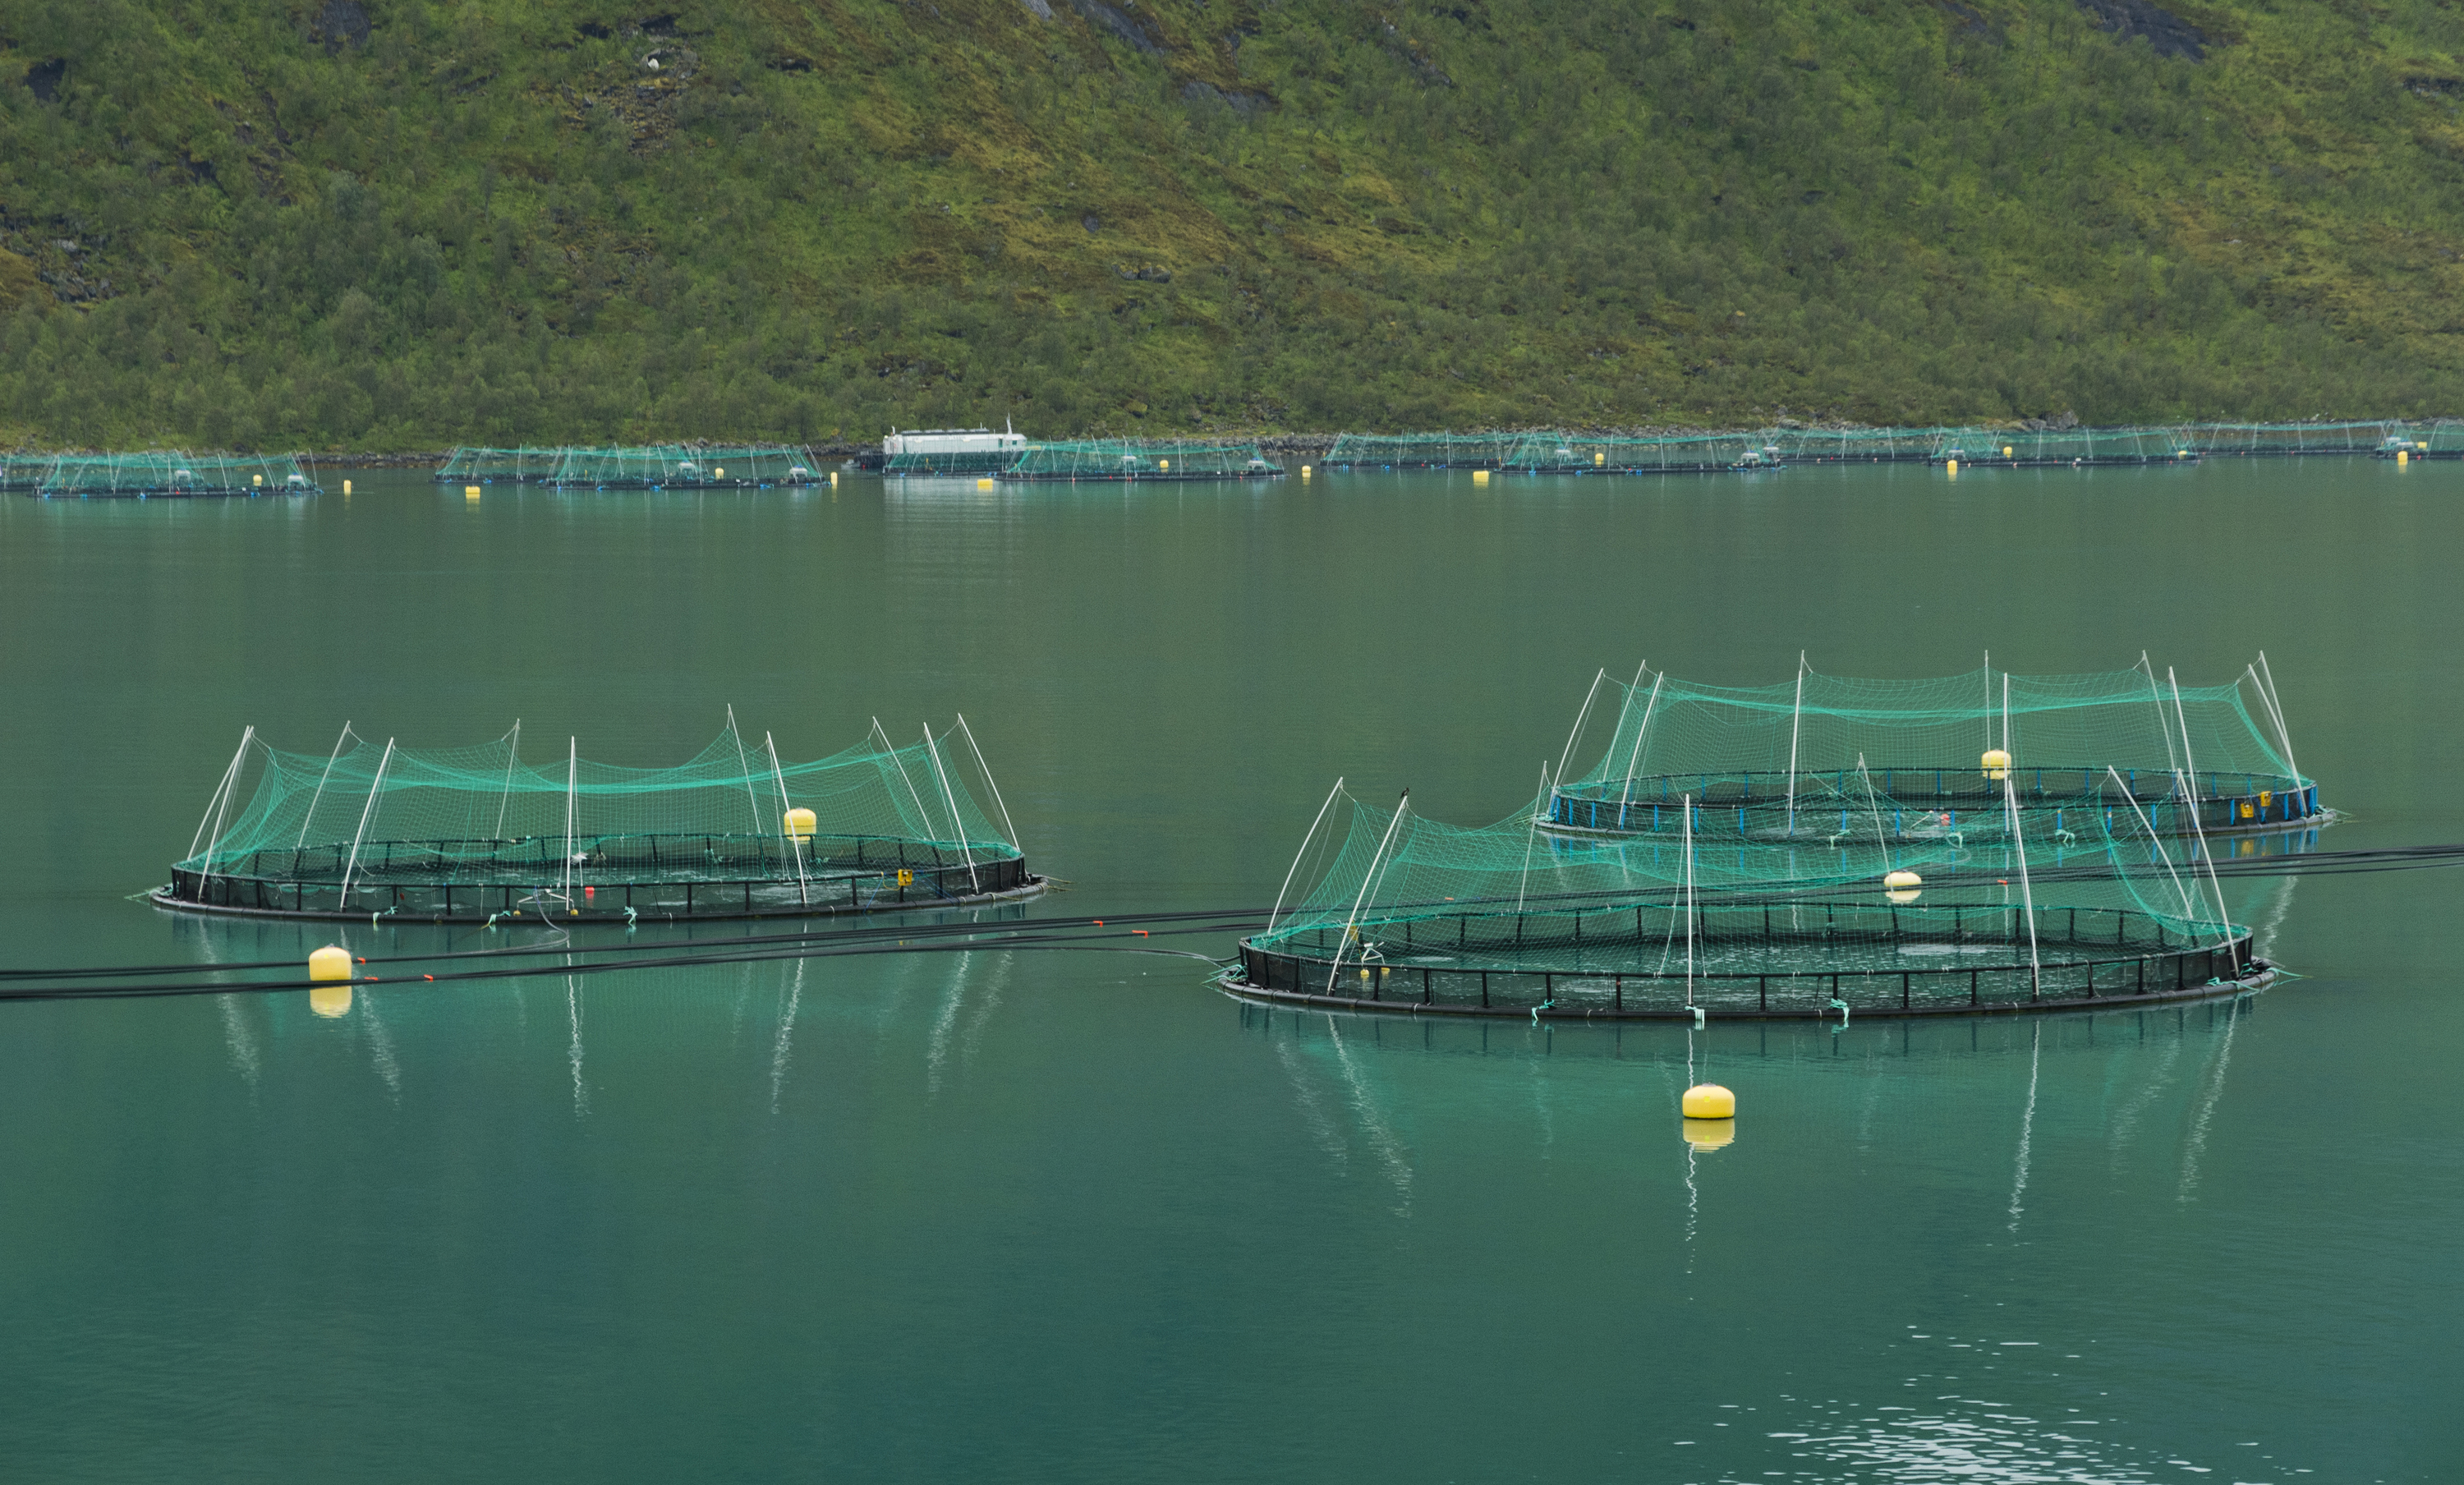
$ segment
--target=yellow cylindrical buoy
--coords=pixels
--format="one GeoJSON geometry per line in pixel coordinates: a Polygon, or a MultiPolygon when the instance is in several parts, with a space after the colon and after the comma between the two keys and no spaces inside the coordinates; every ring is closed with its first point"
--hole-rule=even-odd
{"type": "Polygon", "coordinates": [[[2011,755],[2005,750],[1993,747],[1981,754],[1980,765],[1987,779],[1997,782],[2005,779],[2012,765],[2011,755]]]}
{"type": "Polygon", "coordinates": [[[353,979],[352,957],[346,949],[336,945],[327,945],[313,951],[309,959],[309,977],[313,982],[346,981],[353,979]]]}
{"type": "Polygon", "coordinates": [[[2010,459],[2013,457],[2013,446],[2004,446],[2002,450],[2002,454],[2006,459],[2010,459]]]}
{"type": "Polygon", "coordinates": [[[311,986],[310,1002],[312,1010],[320,1017],[340,1017],[349,1010],[352,1000],[353,959],[345,948],[328,944],[314,951],[309,960],[311,986]]]}
{"type": "Polygon", "coordinates": [[[796,840],[809,839],[817,830],[817,817],[815,811],[807,808],[799,807],[791,809],[785,812],[783,824],[784,833],[796,840]]]}
{"type": "Polygon", "coordinates": [[[337,1018],[347,1014],[352,1006],[353,990],[348,983],[314,985],[310,991],[310,1006],[313,1012],[320,1017],[337,1018]]]}
{"type": "Polygon", "coordinates": [[[253,477],[253,486],[260,487],[263,485],[263,476],[259,474],[253,477]]]}
{"type": "Polygon", "coordinates": [[[1884,879],[1887,898],[1894,902],[1909,902],[1918,899],[1923,883],[1920,874],[1904,869],[1898,869],[1887,874],[1884,879]]]}
{"type": "Polygon", "coordinates": [[[994,488],[995,482],[991,477],[979,477],[976,483],[978,489],[986,490],[994,488]]]}
{"type": "Polygon", "coordinates": [[[1947,461],[1947,472],[1948,477],[1955,479],[1959,470],[1959,461],[1955,458],[1951,458],[1947,461]]]}
{"type": "Polygon", "coordinates": [[[829,482],[832,488],[836,488],[839,482],[839,473],[836,471],[831,471],[829,477],[829,482]]]}
{"type": "Polygon", "coordinates": [[[1170,460],[1167,458],[1158,460],[1158,466],[1160,471],[1168,471],[1170,467],[1170,460]]]}
{"type": "Polygon", "coordinates": [[[1485,470],[1477,470],[1472,473],[1474,485],[1485,485],[1488,483],[1490,478],[1490,472],[1485,470]]]}
{"type": "Polygon", "coordinates": [[[718,467],[714,469],[714,478],[723,478],[725,474],[723,467],[718,467]]]}
{"type": "Polygon", "coordinates": [[[2399,449],[2396,454],[2396,463],[2401,468],[2409,465],[2409,454],[2407,450],[2399,449]]]}
{"type": "Polygon", "coordinates": [[[353,485],[351,479],[345,478],[342,483],[342,493],[347,497],[353,493],[353,485]]]}
{"type": "Polygon", "coordinates": [[[1705,1152],[1722,1148],[1733,1142],[1735,1136],[1735,1119],[1707,1119],[1686,1118],[1682,1120],[1683,1138],[1696,1150],[1705,1152]]]}
{"type": "Polygon", "coordinates": [[[1595,451],[1595,466],[1604,465],[1605,459],[1605,454],[1601,451],[1595,451]]]}
{"type": "Polygon", "coordinates": [[[481,490],[478,485],[468,485],[463,490],[467,499],[476,499],[480,498],[481,490]]]}
{"type": "Polygon", "coordinates": [[[1722,1085],[1706,1083],[1688,1088],[1683,1096],[1681,1112],[1686,1119],[1731,1119],[1736,1113],[1736,1100],[1733,1092],[1722,1085]]]}
{"type": "Polygon", "coordinates": [[[1301,467],[1300,472],[1301,476],[1305,480],[1311,477],[1312,471],[1311,466],[1306,464],[1301,467]]]}

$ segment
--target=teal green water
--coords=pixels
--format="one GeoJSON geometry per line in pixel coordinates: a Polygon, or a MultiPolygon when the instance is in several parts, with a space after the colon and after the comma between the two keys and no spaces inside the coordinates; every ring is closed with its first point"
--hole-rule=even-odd
{"type": "MultiPolygon", "coordinates": [[[[2259,883],[2241,906],[2299,979],[2235,1006],[2016,1023],[1610,1029],[1291,1016],[1225,1001],[1186,958],[1013,952],[809,962],[366,992],[336,1022],[291,996],[0,1007],[0,1474],[18,1479],[843,1479],[2450,1480],[2464,1470],[2464,1289],[2454,875],[2422,873],[2259,883]],[[1705,1073],[1740,1093],[1736,1143],[1697,1154],[1677,1138],[1676,1095],[1705,1073]]],[[[2121,668],[2140,655],[2219,680],[2266,649],[2339,846],[2461,840],[2464,467],[2215,461],[2196,470],[1964,474],[1870,468],[1701,481],[1364,476],[1251,487],[1026,489],[853,480],[835,494],[568,497],[495,488],[475,506],[415,477],[357,475],[350,499],[0,505],[0,959],[12,965],[302,955],[330,930],[177,920],[128,900],[180,854],[242,727],[314,751],[341,726],[415,744],[566,737],[609,762],[673,762],[708,741],[727,705],[795,757],[968,714],[1036,862],[1072,883],[1034,914],[1265,903],[1331,779],[1469,824],[1526,801],[1597,667],[1766,682],[1794,668],[1881,676],[2121,668]]]]}

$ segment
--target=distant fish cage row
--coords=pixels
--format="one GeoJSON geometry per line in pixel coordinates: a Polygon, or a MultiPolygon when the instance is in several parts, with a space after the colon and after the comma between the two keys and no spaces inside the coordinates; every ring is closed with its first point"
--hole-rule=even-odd
{"type": "Polygon", "coordinates": [[[151,451],[107,454],[71,454],[0,458],[0,489],[42,499],[141,499],[310,495],[319,491],[313,475],[291,456],[151,451]]]}
{"type": "Polygon", "coordinates": [[[1011,449],[964,451],[916,450],[893,453],[884,465],[884,475],[925,477],[969,476],[1007,482],[1143,482],[1275,478],[1286,475],[1287,469],[1267,458],[1254,441],[1199,439],[1092,439],[1031,442],[1011,449]]]}
{"type": "Polygon", "coordinates": [[[805,448],[790,445],[747,445],[706,447],[673,444],[622,447],[456,448],[432,476],[437,482],[469,486],[495,483],[536,484],[551,488],[603,490],[685,489],[735,489],[805,485],[826,481],[826,475],[816,476],[820,461],[805,448]]]}
{"type": "Polygon", "coordinates": [[[1323,459],[1335,469],[1478,470],[1554,475],[1747,472],[1798,463],[1957,463],[1976,467],[2095,467],[2189,463],[2212,456],[2365,455],[2391,459],[2464,458],[2464,419],[2280,424],[2212,423],[2142,427],[1998,428],[1978,426],[1783,428],[1660,435],[1584,435],[1562,432],[1341,434],[1323,459]]]}

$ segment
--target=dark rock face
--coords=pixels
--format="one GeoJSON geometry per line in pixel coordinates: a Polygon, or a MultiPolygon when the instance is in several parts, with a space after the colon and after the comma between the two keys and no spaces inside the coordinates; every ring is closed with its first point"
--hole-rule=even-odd
{"type": "Polygon", "coordinates": [[[2099,28],[2122,39],[2143,36],[2159,55],[2183,57],[2195,61],[2203,59],[2207,36],[2196,27],[2145,0],[2076,0],[2079,7],[2097,18],[2099,28]]]}
{"type": "Polygon", "coordinates": [[[313,34],[321,40],[329,54],[337,54],[348,47],[364,46],[372,34],[372,24],[359,0],[326,0],[314,24],[313,34]]]}
{"type": "Polygon", "coordinates": [[[1074,9],[1089,21],[1102,26],[1142,53],[1152,56],[1164,55],[1164,49],[1145,27],[1120,10],[1100,0],[1071,0],[1074,9]]]}

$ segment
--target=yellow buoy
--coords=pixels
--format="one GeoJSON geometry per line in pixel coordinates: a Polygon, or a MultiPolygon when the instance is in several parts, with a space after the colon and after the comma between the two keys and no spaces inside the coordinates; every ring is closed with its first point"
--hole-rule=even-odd
{"type": "Polygon", "coordinates": [[[1478,470],[1473,472],[1473,482],[1477,485],[1484,485],[1489,483],[1490,472],[1485,470],[1478,470]]]}
{"type": "Polygon", "coordinates": [[[1733,1119],[1736,1108],[1735,1095],[1723,1085],[1705,1083],[1689,1088],[1682,1097],[1682,1113],[1686,1119],[1733,1119]]]}
{"type": "Polygon", "coordinates": [[[347,1014],[352,1005],[353,991],[349,983],[317,985],[310,989],[310,1006],[313,1012],[320,1017],[337,1018],[347,1014]]]}
{"type": "Polygon", "coordinates": [[[2409,454],[2408,450],[2399,449],[2396,454],[2396,462],[2399,467],[2405,467],[2409,462],[2409,454]]]}
{"type": "Polygon", "coordinates": [[[817,817],[815,811],[807,808],[798,807],[786,811],[784,817],[784,833],[796,840],[806,840],[815,833],[817,827],[817,817]]]}
{"type": "Polygon", "coordinates": [[[352,481],[347,478],[342,481],[342,493],[347,497],[353,493],[352,481]]]}
{"type": "Polygon", "coordinates": [[[1884,881],[1888,900],[1901,903],[1913,901],[1918,898],[1923,883],[1920,875],[1904,868],[1887,873],[1884,881]]]}
{"type": "Polygon", "coordinates": [[[464,488],[465,499],[478,499],[482,493],[478,485],[469,485],[464,488]]]}
{"type": "Polygon", "coordinates": [[[1735,1136],[1735,1122],[1733,1119],[1705,1119],[1688,1118],[1682,1120],[1683,1138],[1696,1150],[1705,1152],[1722,1148],[1733,1142],[1735,1136]]]}
{"type": "Polygon", "coordinates": [[[979,477],[976,482],[978,490],[983,490],[993,489],[995,482],[991,477],[979,477]]]}
{"type": "Polygon", "coordinates": [[[1300,473],[1303,478],[1306,479],[1310,478],[1312,471],[1310,466],[1305,464],[1301,466],[1300,473]]]}
{"type": "Polygon", "coordinates": [[[1955,479],[1959,469],[1959,461],[1955,458],[1951,458],[1947,461],[1947,471],[1948,477],[1955,479]]]}
{"type": "Polygon", "coordinates": [[[1980,765],[1986,778],[1992,781],[2000,781],[2006,778],[2012,764],[2011,755],[2005,750],[1993,747],[1981,755],[1980,765]]]}
{"type": "Polygon", "coordinates": [[[1158,459],[1159,470],[1168,471],[1170,467],[1170,463],[1169,459],[1158,459]]]}
{"type": "Polygon", "coordinates": [[[1604,452],[1595,451],[1595,466],[1604,464],[1605,460],[1605,456],[1604,452]]]}
{"type": "Polygon", "coordinates": [[[263,476],[260,474],[253,477],[253,483],[254,486],[261,487],[263,483],[263,476]]]}
{"type": "Polygon", "coordinates": [[[718,467],[714,469],[714,478],[723,478],[725,474],[723,467],[718,467]]]}
{"type": "Polygon", "coordinates": [[[829,477],[829,482],[832,487],[836,488],[839,482],[839,473],[836,471],[831,471],[829,477]]]}
{"type": "Polygon", "coordinates": [[[347,949],[335,945],[326,945],[314,951],[309,958],[309,978],[317,982],[346,981],[353,979],[352,958],[347,949]]]}
{"type": "Polygon", "coordinates": [[[2013,446],[2004,446],[2002,450],[2003,456],[2007,459],[2013,457],[2013,446]]]}

